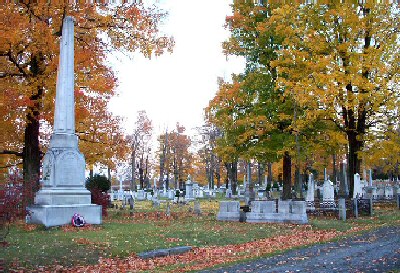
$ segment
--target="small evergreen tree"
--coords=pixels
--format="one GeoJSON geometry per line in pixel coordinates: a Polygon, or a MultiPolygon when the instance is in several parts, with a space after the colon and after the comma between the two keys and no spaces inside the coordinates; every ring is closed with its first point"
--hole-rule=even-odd
{"type": "Polygon", "coordinates": [[[86,188],[90,191],[94,190],[92,189],[97,189],[101,191],[102,192],[106,192],[110,189],[111,185],[111,184],[110,180],[107,177],[97,174],[91,178],[87,178],[86,181],[86,188]]]}

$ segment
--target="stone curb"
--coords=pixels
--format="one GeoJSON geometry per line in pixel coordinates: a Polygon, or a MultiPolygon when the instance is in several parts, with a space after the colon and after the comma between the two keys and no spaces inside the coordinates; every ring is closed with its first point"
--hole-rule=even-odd
{"type": "Polygon", "coordinates": [[[159,249],[146,252],[144,252],[137,254],[138,257],[142,259],[145,259],[157,257],[164,257],[166,256],[180,254],[190,251],[193,248],[190,246],[178,246],[180,247],[176,247],[167,249],[159,249]]]}

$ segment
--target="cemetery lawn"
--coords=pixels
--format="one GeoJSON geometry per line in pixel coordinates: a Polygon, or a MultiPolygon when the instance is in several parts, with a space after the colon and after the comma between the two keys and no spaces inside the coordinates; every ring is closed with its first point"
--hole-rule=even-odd
{"type": "MultiPolygon", "coordinates": [[[[314,233],[321,237],[308,241],[296,242],[291,248],[332,240],[351,234],[358,233],[385,225],[400,225],[400,211],[390,207],[375,208],[374,217],[363,217],[345,222],[332,219],[311,219],[309,225],[275,224],[257,224],[215,221],[215,217],[218,207],[218,202],[201,201],[202,213],[201,217],[191,212],[193,205],[171,205],[171,217],[165,218],[165,203],[158,209],[150,208],[150,203],[143,202],[135,204],[135,211],[133,217],[128,210],[110,210],[109,215],[101,226],[87,226],[83,228],[75,228],[68,226],[45,229],[41,226],[27,225],[21,222],[12,225],[6,239],[9,244],[0,251],[0,259],[4,259],[8,269],[30,271],[41,267],[48,268],[53,268],[57,265],[63,268],[81,265],[96,265],[100,259],[115,259],[121,261],[141,252],[157,249],[188,245],[198,249],[212,249],[212,251],[223,251],[226,246],[230,249],[227,253],[235,251],[235,246],[241,247],[231,258],[227,257],[222,262],[232,263],[240,260],[254,258],[244,246],[256,249],[258,242],[262,242],[268,238],[294,238],[308,236],[314,233]]],[[[221,263],[221,257],[218,262],[208,262],[205,266],[200,260],[185,264],[175,263],[167,264],[160,270],[164,272],[175,272],[178,268],[187,270],[196,269],[221,263]]],[[[269,255],[283,249],[276,248],[266,252],[258,252],[257,257],[269,255]]],[[[151,271],[157,271],[157,267],[153,267],[151,271]]]]}

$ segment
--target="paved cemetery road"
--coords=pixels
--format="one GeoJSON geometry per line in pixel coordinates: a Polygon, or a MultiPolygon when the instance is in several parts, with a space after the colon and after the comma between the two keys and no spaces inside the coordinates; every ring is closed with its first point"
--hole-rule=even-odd
{"type": "Polygon", "coordinates": [[[285,253],[268,258],[263,258],[248,262],[228,267],[200,272],[217,272],[221,273],[226,272],[230,273],[237,272],[324,272],[328,273],[339,272],[389,272],[396,270],[395,272],[400,272],[400,226],[395,227],[385,227],[365,234],[360,236],[343,239],[337,242],[326,243],[296,250],[292,250],[285,253]]]}

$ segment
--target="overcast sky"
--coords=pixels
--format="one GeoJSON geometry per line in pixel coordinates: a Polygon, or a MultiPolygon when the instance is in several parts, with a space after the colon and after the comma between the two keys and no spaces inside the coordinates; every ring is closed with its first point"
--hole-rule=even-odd
{"type": "Polygon", "coordinates": [[[231,0],[204,0],[200,1],[186,0],[158,0],[156,5],[169,12],[168,16],[160,30],[174,37],[176,45],[172,54],[167,53],[160,57],[149,60],[139,55],[134,55],[131,59],[121,56],[112,59],[113,65],[120,84],[116,92],[120,95],[112,99],[110,108],[117,115],[125,117],[127,121],[124,126],[130,134],[136,119],[137,111],[146,110],[148,117],[152,120],[156,134],[168,128],[173,130],[177,121],[188,129],[203,125],[203,110],[214,96],[217,89],[217,76],[230,78],[231,73],[240,73],[243,69],[243,60],[232,57],[227,58],[222,52],[221,43],[228,38],[229,32],[224,29],[225,16],[231,13],[230,6],[231,0]]]}

